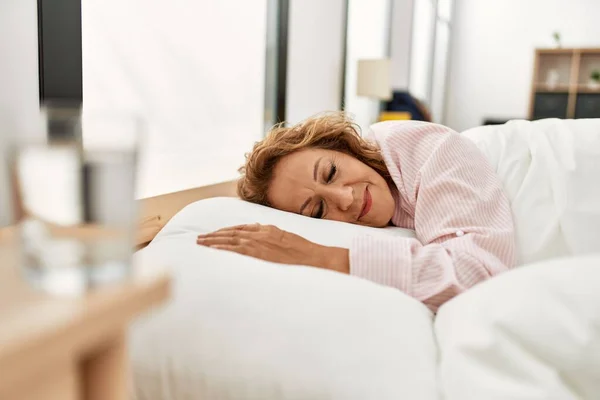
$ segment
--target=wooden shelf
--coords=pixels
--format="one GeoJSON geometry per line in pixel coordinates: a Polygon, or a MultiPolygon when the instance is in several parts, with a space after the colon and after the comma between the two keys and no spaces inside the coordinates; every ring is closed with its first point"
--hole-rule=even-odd
{"type": "Polygon", "coordinates": [[[548,48],[544,49],[537,49],[535,55],[533,77],[531,89],[529,112],[530,119],[540,118],[540,116],[547,117],[574,118],[581,113],[579,101],[585,98],[586,110],[584,114],[599,118],[596,94],[600,94],[600,88],[593,88],[588,85],[588,80],[592,72],[600,67],[600,48],[548,48]],[[554,86],[550,86],[545,83],[549,78],[561,82],[554,86]],[[592,96],[579,97],[584,94],[595,94],[592,96]],[[592,107],[592,111],[586,109],[592,107]]]}
{"type": "Polygon", "coordinates": [[[557,55],[561,54],[568,55],[572,55],[573,51],[573,49],[567,48],[548,48],[544,49],[538,49],[537,52],[542,55],[550,54],[557,55]]]}
{"type": "Polygon", "coordinates": [[[535,92],[552,93],[569,93],[570,89],[570,85],[566,84],[561,84],[551,87],[548,85],[544,83],[537,83],[535,86],[535,92]]]}
{"type": "Polygon", "coordinates": [[[551,87],[543,83],[539,83],[535,85],[534,89],[536,93],[567,93],[571,92],[584,93],[600,93],[600,87],[594,88],[590,87],[586,84],[570,85],[562,84],[551,87]]]}
{"type": "Polygon", "coordinates": [[[579,52],[585,55],[596,54],[600,55],[600,48],[580,48],[582,49],[578,49],[579,52]]]}
{"type": "Polygon", "coordinates": [[[581,84],[577,86],[577,92],[580,93],[595,93],[600,94],[600,87],[595,88],[589,87],[590,86],[583,84],[581,84]]]}
{"type": "Polygon", "coordinates": [[[555,55],[561,54],[570,55],[575,52],[589,54],[600,54],[600,48],[575,48],[577,49],[569,48],[542,48],[535,50],[540,54],[557,54],[555,55]]]}

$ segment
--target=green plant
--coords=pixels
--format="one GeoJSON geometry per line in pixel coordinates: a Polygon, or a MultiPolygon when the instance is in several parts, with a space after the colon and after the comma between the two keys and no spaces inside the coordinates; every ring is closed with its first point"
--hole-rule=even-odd
{"type": "Polygon", "coordinates": [[[591,72],[590,79],[594,81],[600,83],[600,70],[594,70],[591,72]]]}
{"type": "Polygon", "coordinates": [[[560,32],[556,31],[554,32],[553,32],[552,36],[556,43],[557,47],[561,47],[561,36],[560,32]]]}

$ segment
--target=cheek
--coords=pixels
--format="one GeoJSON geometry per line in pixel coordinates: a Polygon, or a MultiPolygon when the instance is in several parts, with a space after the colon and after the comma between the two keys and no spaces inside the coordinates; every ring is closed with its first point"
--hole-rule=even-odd
{"type": "Polygon", "coordinates": [[[374,199],[373,200],[376,207],[375,211],[378,219],[390,219],[393,215],[395,208],[395,203],[393,197],[389,188],[386,182],[381,177],[382,181],[377,185],[377,189],[375,194],[373,194],[374,199]]]}

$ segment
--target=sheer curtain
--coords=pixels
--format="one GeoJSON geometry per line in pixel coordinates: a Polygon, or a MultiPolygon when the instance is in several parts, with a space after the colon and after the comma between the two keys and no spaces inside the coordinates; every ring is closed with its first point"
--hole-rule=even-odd
{"type": "Polygon", "coordinates": [[[137,197],[145,197],[199,186],[235,178],[244,155],[263,134],[267,0],[217,0],[178,0],[157,2],[144,0],[82,0],[83,80],[84,110],[111,109],[129,110],[140,114],[146,121],[147,136],[143,148],[137,197]]]}

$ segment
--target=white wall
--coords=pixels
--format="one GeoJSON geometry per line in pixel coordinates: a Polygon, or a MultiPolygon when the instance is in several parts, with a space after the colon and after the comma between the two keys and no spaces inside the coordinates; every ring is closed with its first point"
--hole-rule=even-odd
{"type": "Polygon", "coordinates": [[[348,19],[345,98],[344,109],[354,116],[356,121],[363,131],[376,121],[379,111],[379,100],[356,96],[357,82],[357,60],[362,59],[377,59],[387,57],[389,22],[389,0],[349,0],[348,19]]]}
{"type": "Polygon", "coordinates": [[[391,85],[394,90],[408,90],[410,69],[411,42],[413,23],[413,14],[414,0],[392,0],[392,14],[390,32],[390,55],[392,67],[391,80],[391,85]]]}
{"type": "Polygon", "coordinates": [[[8,172],[2,156],[10,135],[42,135],[37,119],[39,106],[38,71],[37,26],[37,0],[0,0],[0,7],[0,227],[10,222],[10,211],[8,185],[8,172]]]}
{"type": "Polygon", "coordinates": [[[290,0],[288,43],[287,91],[286,112],[286,120],[291,123],[296,123],[316,113],[341,109],[341,94],[343,79],[343,58],[345,7],[345,0],[290,0]]]}
{"type": "Polygon", "coordinates": [[[451,59],[448,104],[445,121],[448,126],[460,131],[480,125],[486,117],[527,117],[535,47],[553,47],[551,35],[556,29],[562,33],[564,47],[600,47],[600,0],[511,0],[493,1],[471,0],[456,0],[456,4],[451,47],[451,59]]]}
{"type": "Polygon", "coordinates": [[[85,109],[124,109],[138,111],[147,121],[148,133],[137,192],[139,198],[204,185],[237,177],[237,168],[243,163],[244,155],[263,134],[264,88],[266,25],[266,0],[187,0],[165,1],[127,0],[82,0],[83,71],[83,97],[85,109]]]}

